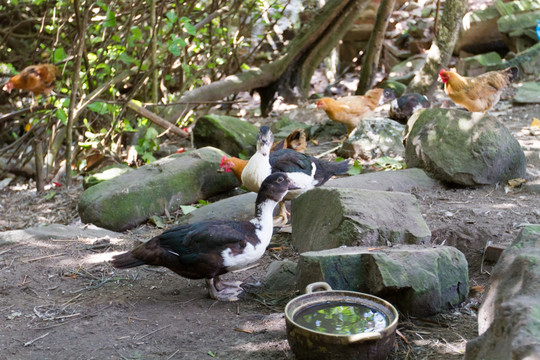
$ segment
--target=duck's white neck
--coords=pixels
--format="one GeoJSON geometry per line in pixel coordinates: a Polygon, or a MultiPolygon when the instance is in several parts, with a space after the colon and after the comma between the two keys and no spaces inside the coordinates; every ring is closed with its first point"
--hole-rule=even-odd
{"type": "Polygon", "coordinates": [[[265,248],[269,244],[272,237],[273,229],[273,212],[277,202],[271,199],[267,199],[262,202],[256,205],[256,210],[255,217],[250,222],[256,226],[256,232],[257,236],[265,248]]]}

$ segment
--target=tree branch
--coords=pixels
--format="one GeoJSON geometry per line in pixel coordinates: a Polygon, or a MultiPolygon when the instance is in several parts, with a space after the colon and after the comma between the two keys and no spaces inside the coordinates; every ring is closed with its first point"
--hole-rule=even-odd
{"type": "Polygon", "coordinates": [[[171,131],[171,132],[184,138],[188,138],[191,136],[187,133],[176,126],[157,115],[144,108],[139,106],[133,101],[129,101],[127,104],[127,107],[135,112],[140,115],[146,118],[159,126],[163,128],[171,131]]]}

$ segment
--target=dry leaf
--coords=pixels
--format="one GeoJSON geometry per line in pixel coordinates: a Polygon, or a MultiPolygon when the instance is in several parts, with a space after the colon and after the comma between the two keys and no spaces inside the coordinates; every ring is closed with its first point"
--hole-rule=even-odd
{"type": "Polygon", "coordinates": [[[475,293],[480,294],[478,293],[483,293],[485,290],[484,286],[471,286],[470,289],[470,293],[475,293]]]}
{"type": "Polygon", "coordinates": [[[510,187],[511,188],[519,187],[520,186],[524,183],[526,182],[526,180],[521,178],[516,178],[508,180],[508,184],[510,187]]]}
{"type": "Polygon", "coordinates": [[[540,130],[540,120],[537,118],[533,118],[533,119],[530,125],[531,128],[539,128],[540,130]]]}

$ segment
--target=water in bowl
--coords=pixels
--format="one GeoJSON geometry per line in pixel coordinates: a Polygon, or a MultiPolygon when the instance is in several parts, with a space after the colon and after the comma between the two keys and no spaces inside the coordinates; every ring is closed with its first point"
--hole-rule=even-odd
{"type": "Polygon", "coordinates": [[[375,309],[354,303],[346,303],[327,302],[308,307],[302,310],[295,316],[294,320],[297,324],[315,331],[332,334],[345,335],[350,335],[368,332],[380,331],[386,327],[389,322],[387,316],[383,313],[375,309]]]}

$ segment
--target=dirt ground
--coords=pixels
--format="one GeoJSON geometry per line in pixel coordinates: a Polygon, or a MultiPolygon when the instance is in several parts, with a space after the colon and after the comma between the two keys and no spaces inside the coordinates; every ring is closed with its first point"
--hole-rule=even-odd
{"type": "MultiPolygon", "coordinates": [[[[210,359],[293,359],[286,337],[283,310],[287,298],[274,299],[257,295],[256,289],[271,262],[277,259],[293,259],[298,256],[288,244],[289,234],[279,234],[273,242],[281,248],[266,253],[256,267],[228,275],[224,279],[239,279],[251,285],[243,299],[234,303],[217,302],[207,297],[204,281],[186,280],[165,269],[145,267],[128,270],[115,270],[106,262],[112,255],[131,248],[135,239],[146,239],[162,231],[146,224],[104,244],[87,239],[56,240],[11,244],[0,247],[0,359],[210,359]]],[[[433,234],[432,243],[455,246],[465,254],[469,262],[471,286],[486,286],[493,265],[482,260],[482,251],[488,242],[508,245],[526,223],[540,223],[540,195],[521,188],[506,192],[503,184],[481,187],[415,191],[425,218],[433,234]]],[[[482,296],[481,287],[461,306],[431,318],[400,318],[399,335],[391,359],[462,359],[466,341],[476,336],[476,315],[482,296]]],[[[36,195],[34,184],[17,180],[0,192],[0,231],[11,230],[52,223],[75,224],[80,222],[75,209],[81,186],[69,191],[58,187],[52,200],[36,195]]],[[[540,130],[532,131],[527,128],[533,117],[540,118],[540,107],[534,105],[518,107],[502,101],[494,114],[512,131],[529,155],[529,181],[540,178],[540,130]]],[[[310,153],[321,152],[312,147],[310,153]]]]}

